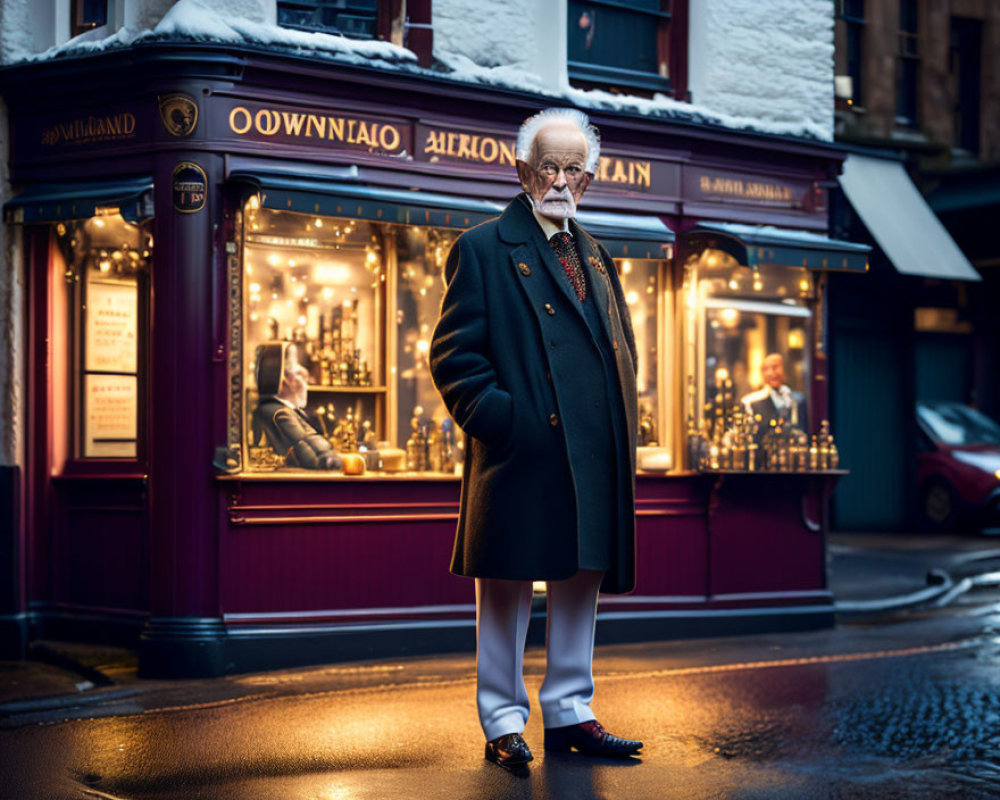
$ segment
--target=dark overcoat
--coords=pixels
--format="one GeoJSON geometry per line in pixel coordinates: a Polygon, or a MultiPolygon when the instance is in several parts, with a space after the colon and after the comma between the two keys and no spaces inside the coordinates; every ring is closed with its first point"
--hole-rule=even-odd
{"type": "Polygon", "coordinates": [[[578,245],[591,293],[587,301],[597,303],[603,330],[615,355],[619,388],[612,397],[626,420],[627,440],[617,442],[617,463],[596,465],[571,456],[566,440],[574,433],[567,421],[597,411],[581,407],[580,396],[593,396],[582,381],[605,378],[604,362],[573,290],[523,195],[510,202],[502,216],[464,232],[451,248],[445,270],[446,289],[430,349],[430,371],[450,414],[468,436],[457,531],[451,571],[462,576],[526,580],[562,580],[575,574],[579,561],[577,508],[586,513],[586,498],[576,498],[575,479],[581,469],[601,469],[610,491],[617,494],[617,525],[613,535],[612,562],[600,589],[619,594],[635,588],[634,498],[637,410],[635,345],[629,313],[613,262],[607,251],[574,222],[569,223],[578,245]]]}

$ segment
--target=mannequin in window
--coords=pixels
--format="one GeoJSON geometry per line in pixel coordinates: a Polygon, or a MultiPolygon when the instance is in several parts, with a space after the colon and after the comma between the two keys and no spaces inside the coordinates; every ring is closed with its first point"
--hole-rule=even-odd
{"type": "Polygon", "coordinates": [[[758,437],[768,430],[772,420],[781,421],[783,425],[792,427],[808,432],[808,418],[804,394],[793,390],[787,385],[783,356],[779,353],[769,353],[763,360],[761,370],[764,386],[760,389],[743,396],[740,401],[746,411],[755,418],[759,416],[758,437]]]}
{"type": "Polygon", "coordinates": [[[258,346],[256,353],[256,380],[260,398],[253,416],[253,443],[258,444],[263,436],[274,451],[285,458],[286,466],[313,469],[335,470],[343,467],[342,460],[321,432],[314,415],[306,409],[308,372],[299,364],[295,345],[287,342],[271,342],[258,346]]]}

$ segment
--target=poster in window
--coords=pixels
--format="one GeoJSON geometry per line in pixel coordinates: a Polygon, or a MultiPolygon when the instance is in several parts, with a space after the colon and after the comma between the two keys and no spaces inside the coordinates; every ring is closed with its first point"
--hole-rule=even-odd
{"type": "Polygon", "coordinates": [[[88,286],[86,318],[86,362],[85,367],[87,371],[133,373],[137,370],[137,337],[138,319],[137,286],[133,284],[116,284],[92,282],[88,286]]]}
{"type": "Polygon", "coordinates": [[[112,375],[84,375],[84,457],[136,457],[137,418],[137,380],[136,376],[112,375]]]}

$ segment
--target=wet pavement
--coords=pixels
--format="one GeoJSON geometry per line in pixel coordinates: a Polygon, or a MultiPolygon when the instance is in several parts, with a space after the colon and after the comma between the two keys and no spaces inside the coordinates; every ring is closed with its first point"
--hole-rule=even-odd
{"type": "MultiPolygon", "coordinates": [[[[319,800],[406,798],[642,798],[718,798],[774,800],[809,798],[1000,798],[1000,588],[990,584],[969,586],[948,603],[874,615],[845,615],[834,630],[599,647],[595,662],[595,712],[610,731],[646,741],[642,757],[623,762],[544,753],[537,693],[544,670],[544,653],[535,647],[526,656],[526,680],[534,707],[525,735],[536,756],[525,776],[516,776],[484,761],[474,702],[474,662],[471,654],[324,666],[197,681],[137,681],[123,664],[110,686],[58,697],[0,703],[0,798],[37,798],[269,798],[319,800]]],[[[910,577],[905,590],[923,588],[928,564],[947,561],[950,586],[993,565],[958,546],[939,553],[929,545],[897,562],[910,577]]],[[[857,562],[861,567],[883,559],[879,548],[869,548],[857,562]]],[[[856,599],[872,578],[863,568],[856,599]]],[[[106,662],[102,674],[115,674],[106,662]]]]}

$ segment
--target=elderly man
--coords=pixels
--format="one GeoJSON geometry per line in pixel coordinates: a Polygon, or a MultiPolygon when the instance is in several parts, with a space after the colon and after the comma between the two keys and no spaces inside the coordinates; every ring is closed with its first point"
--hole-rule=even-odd
{"type": "Polygon", "coordinates": [[[516,148],[518,173],[524,192],[511,201],[501,217],[467,231],[454,243],[445,268],[446,290],[431,347],[431,373],[451,415],[468,435],[458,526],[451,571],[477,580],[477,699],[488,759],[508,768],[526,764],[533,757],[522,735],[530,710],[521,667],[534,581],[547,581],[547,673],[540,692],[546,750],[629,757],[643,745],[605,733],[591,710],[593,647],[598,590],[621,594],[634,588],[634,485],[637,412],[635,343],[621,286],[610,255],[573,220],[576,207],[592,179],[599,156],[599,135],[583,113],[568,109],[548,109],[528,119],[521,128],[516,148]]]}
{"type": "Polygon", "coordinates": [[[783,355],[775,352],[766,355],[762,362],[761,371],[764,386],[759,390],[743,396],[741,402],[747,412],[755,418],[759,417],[758,437],[768,431],[772,420],[779,421],[808,432],[808,420],[804,395],[791,389],[787,384],[783,355]]]}

